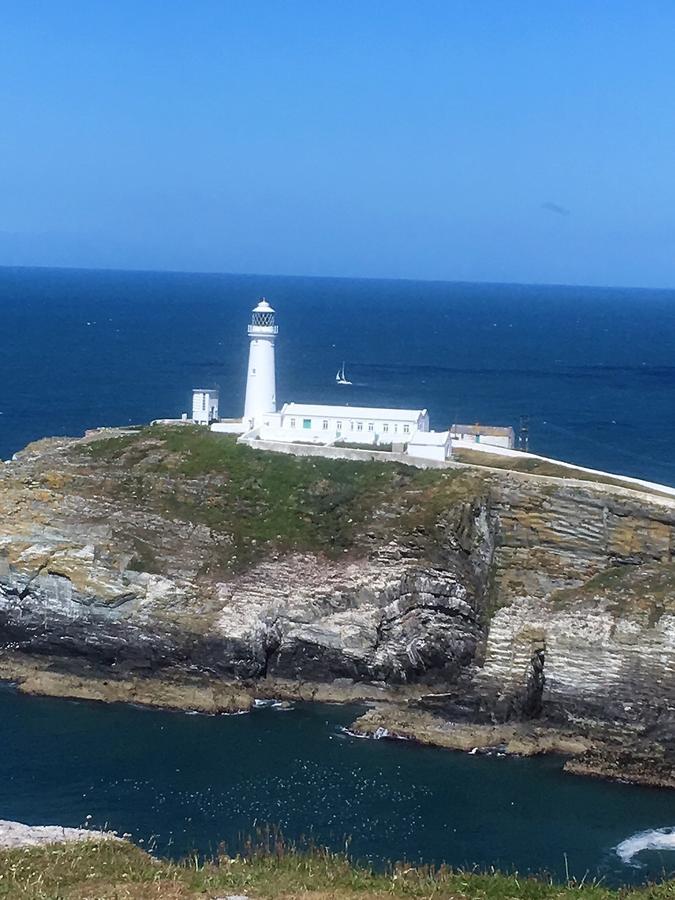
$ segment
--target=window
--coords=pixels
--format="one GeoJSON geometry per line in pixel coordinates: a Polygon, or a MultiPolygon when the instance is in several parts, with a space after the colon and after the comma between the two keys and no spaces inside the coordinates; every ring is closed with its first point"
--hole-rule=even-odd
{"type": "Polygon", "coordinates": [[[410,428],[408,424],[404,424],[403,427],[403,432],[407,434],[410,430],[410,428]]]}
{"type": "Polygon", "coordinates": [[[254,310],[252,317],[252,326],[257,327],[267,327],[274,326],[274,312],[264,312],[266,311],[256,312],[254,310]]]}
{"type": "Polygon", "coordinates": [[[202,394],[202,409],[205,410],[206,408],[206,394],[202,394]]]}
{"type": "Polygon", "coordinates": [[[396,434],[398,430],[398,425],[396,424],[394,424],[393,429],[396,434]]]}
{"type": "Polygon", "coordinates": [[[387,433],[389,429],[389,427],[388,423],[384,423],[382,427],[384,433],[387,433]]]}
{"type": "Polygon", "coordinates": [[[340,421],[336,422],[336,429],[337,431],[341,431],[342,427],[342,423],[343,422],[340,421]]]}
{"type": "Polygon", "coordinates": [[[369,432],[373,432],[374,428],[374,423],[370,422],[369,424],[368,422],[368,430],[369,432]]]}
{"type": "Polygon", "coordinates": [[[359,421],[358,423],[357,421],[357,431],[359,431],[359,432],[363,430],[363,423],[359,421]]]}
{"type": "Polygon", "coordinates": [[[328,420],[323,420],[322,426],[323,428],[323,430],[328,430],[329,424],[328,420]]]}
{"type": "Polygon", "coordinates": [[[295,418],[291,418],[290,421],[290,427],[291,429],[295,429],[296,425],[296,420],[295,418]]]}
{"type": "Polygon", "coordinates": [[[350,421],[350,430],[353,431],[354,429],[354,422],[352,421],[350,421]]]}
{"type": "Polygon", "coordinates": [[[312,425],[312,420],[308,418],[304,419],[303,420],[303,429],[311,429],[312,425]]]}

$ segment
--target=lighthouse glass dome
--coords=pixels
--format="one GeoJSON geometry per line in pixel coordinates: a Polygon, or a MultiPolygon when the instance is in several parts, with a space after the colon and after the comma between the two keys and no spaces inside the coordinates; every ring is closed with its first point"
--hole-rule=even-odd
{"type": "Polygon", "coordinates": [[[275,311],[263,297],[253,310],[251,324],[252,327],[262,327],[266,328],[275,326],[275,311]]]}

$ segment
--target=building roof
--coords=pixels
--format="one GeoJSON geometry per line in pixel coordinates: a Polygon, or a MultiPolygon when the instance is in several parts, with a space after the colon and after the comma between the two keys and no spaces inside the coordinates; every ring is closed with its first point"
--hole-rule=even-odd
{"type": "Polygon", "coordinates": [[[515,434],[514,429],[510,426],[492,426],[476,424],[472,425],[456,424],[452,424],[451,429],[452,433],[460,433],[474,435],[503,436],[511,436],[515,434]]]}
{"type": "Polygon", "coordinates": [[[423,446],[445,446],[450,439],[450,431],[440,432],[431,431],[427,432],[422,432],[418,431],[412,436],[408,442],[409,447],[414,445],[423,446]]]}
{"type": "Polygon", "coordinates": [[[256,306],[254,307],[253,312],[266,313],[274,313],[275,311],[268,302],[265,298],[261,298],[256,306]]]}
{"type": "Polygon", "coordinates": [[[217,395],[219,391],[215,388],[194,388],[192,392],[195,393],[207,393],[211,395],[217,395]]]}
{"type": "Polygon", "coordinates": [[[372,419],[392,421],[417,421],[419,417],[426,414],[427,410],[396,409],[386,408],[327,405],[295,403],[287,403],[282,407],[281,414],[311,417],[339,417],[345,419],[372,419]]]}

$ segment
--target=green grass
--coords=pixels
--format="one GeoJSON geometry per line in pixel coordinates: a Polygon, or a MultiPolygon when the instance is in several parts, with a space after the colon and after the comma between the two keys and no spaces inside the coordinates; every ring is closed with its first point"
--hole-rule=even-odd
{"type": "MultiPolygon", "coordinates": [[[[324,553],[335,558],[358,545],[364,531],[382,540],[419,527],[433,528],[435,519],[459,498],[466,496],[471,477],[456,470],[423,470],[397,463],[310,458],[259,451],[237,443],[233,437],[190,426],[175,427],[157,426],[76,446],[88,464],[87,478],[78,485],[82,490],[102,490],[116,500],[171,518],[206,526],[227,539],[216,541],[215,553],[226,570],[239,570],[269,552],[307,551],[324,553]]],[[[151,548],[135,537],[133,567],[153,571],[156,564],[151,548]]]]}
{"type": "Polygon", "coordinates": [[[547,879],[490,873],[468,872],[395,864],[382,873],[350,862],[345,854],[319,849],[301,851],[275,840],[268,845],[250,847],[247,853],[232,858],[222,855],[213,861],[203,862],[197,857],[177,863],[154,859],[132,844],[111,842],[68,844],[0,851],[0,897],[15,900],[123,900],[148,900],[161,897],[165,900],[192,900],[241,894],[254,898],[314,898],[320,900],[344,898],[371,900],[388,896],[418,898],[456,898],[460,900],[648,900],[671,900],[675,895],[675,883],[667,882],[642,888],[613,891],[597,883],[576,883],[556,884],[547,879]]]}
{"type": "Polygon", "coordinates": [[[362,450],[367,450],[383,452],[392,452],[392,443],[381,443],[370,445],[366,445],[355,442],[351,442],[346,440],[336,440],[333,445],[338,448],[362,450]]]}
{"type": "Polygon", "coordinates": [[[672,498],[672,495],[648,487],[637,485],[623,479],[619,476],[614,477],[608,475],[596,474],[573,467],[560,465],[543,459],[511,457],[482,451],[477,451],[466,448],[461,448],[453,451],[453,459],[458,462],[479,466],[483,466],[541,476],[583,481],[620,487],[631,490],[672,498]]]}

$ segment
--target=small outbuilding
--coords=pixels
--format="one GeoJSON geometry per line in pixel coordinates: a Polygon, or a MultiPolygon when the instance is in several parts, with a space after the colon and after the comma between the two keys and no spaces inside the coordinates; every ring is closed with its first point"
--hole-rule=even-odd
{"type": "Polygon", "coordinates": [[[451,443],[451,436],[449,431],[442,432],[428,431],[426,432],[418,431],[409,440],[407,446],[407,454],[413,457],[441,461],[444,461],[450,458],[452,454],[451,443]]]}
{"type": "Polygon", "coordinates": [[[450,432],[453,441],[461,441],[467,443],[478,443],[510,449],[514,449],[515,443],[515,433],[512,427],[493,426],[477,424],[473,425],[453,424],[450,432]]]}
{"type": "Polygon", "coordinates": [[[208,425],[217,420],[219,415],[219,394],[217,389],[193,389],[192,419],[195,424],[208,425]]]}

